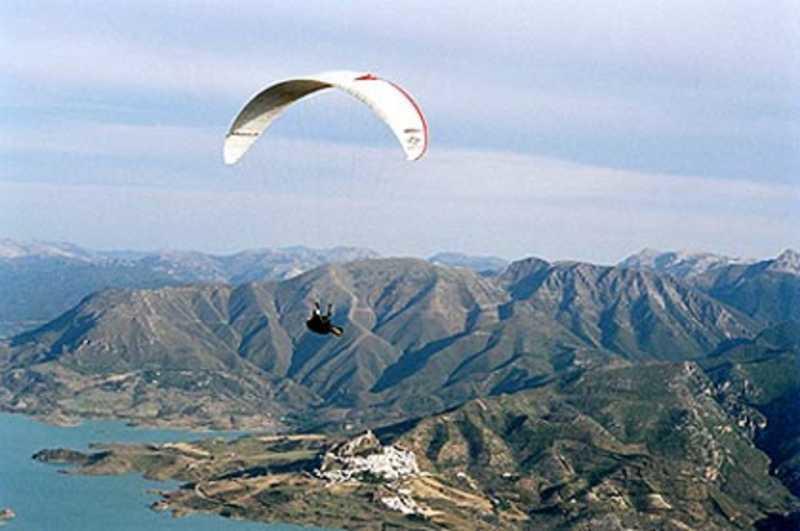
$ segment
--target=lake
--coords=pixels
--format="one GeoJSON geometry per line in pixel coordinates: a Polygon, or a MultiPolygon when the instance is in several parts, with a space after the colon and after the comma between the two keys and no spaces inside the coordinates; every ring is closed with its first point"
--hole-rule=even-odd
{"type": "Polygon", "coordinates": [[[8,530],[63,531],[95,531],[156,529],[160,530],[227,531],[290,531],[310,528],[283,524],[263,524],[230,520],[215,515],[194,515],[174,519],[170,514],[151,511],[148,506],[159,497],[146,493],[148,489],[168,490],[178,485],[175,481],[163,482],[146,480],[139,475],[133,474],[118,476],[85,476],[59,474],[58,470],[65,467],[35,462],[30,456],[40,449],[61,447],[85,451],[91,442],[122,442],[126,443],[184,441],[211,436],[233,436],[237,434],[224,432],[204,433],[173,430],[135,428],[118,421],[88,421],[76,427],[61,427],[44,424],[21,415],[0,413],[0,508],[9,507],[18,515],[3,528],[8,530]]]}

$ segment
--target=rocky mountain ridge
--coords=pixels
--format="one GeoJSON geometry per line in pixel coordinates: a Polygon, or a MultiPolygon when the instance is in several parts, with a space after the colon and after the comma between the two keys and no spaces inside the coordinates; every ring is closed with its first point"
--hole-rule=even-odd
{"type": "Polygon", "coordinates": [[[691,282],[694,287],[766,324],[776,324],[789,320],[800,320],[800,260],[800,256],[796,251],[787,250],[775,259],[761,261],[748,265],[730,265],[717,268],[696,277],[691,282]]]}
{"type": "Polygon", "coordinates": [[[669,274],[681,279],[691,278],[717,268],[735,264],[750,264],[756,261],[752,259],[731,257],[708,252],[684,251],[663,251],[647,248],[626,258],[617,264],[621,267],[644,270],[651,270],[656,272],[669,274]]]}
{"type": "Polygon", "coordinates": [[[152,288],[197,283],[224,283],[239,284],[247,282],[289,278],[324,264],[378,257],[377,253],[368,249],[349,247],[335,247],[328,249],[315,249],[299,246],[276,249],[253,249],[229,255],[214,255],[200,252],[167,250],[151,252],[117,251],[98,251],[63,242],[26,242],[4,239],[0,241],[0,293],[0,337],[13,335],[45,323],[67,310],[92,293],[106,288],[152,288]]]}
{"type": "Polygon", "coordinates": [[[192,422],[209,422],[230,399],[205,405],[196,399],[209,389],[252,389],[249,400],[234,401],[240,417],[247,420],[269,399],[271,419],[288,415],[290,423],[325,422],[364,424],[441,411],[475,397],[511,392],[544,384],[560,373],[652,361],[696,359],[728,339],[754,336],[760,328],[754,320],[671,278],[649,272],[576,263],[550,263],[533,259],[513,263],[499,278],[486,278],[469,270],[437,266],[418,259],[377,259],[324,266],[282,282],[171,287],[149,290],[108,290],[84,299],[78,306],[39,329],[14,337],[0,352],[5,387],[3,404],[18,411],[42,412],[55,403],[71,405],[62,414],[91,414],[110,377],[128,398],[114,414],[143,421],[184,416],[192,422]],[[304,324],[314,299],[335,304],[333,321],[345,325],[345,336],[334,341],[308,333],[304,324]],[[31,393],[39,381],[51,381],[47,392],[31,393]],[[171,397],[169,408],[156,399],[159,394],[171,397]]]}
{"type": "MultiPolygon", "coordinates": [[[[4,296],[0,298],[0,338],[8,337],[43,324],[69,309],[90,293],[109,288],[152,288],[197,283],[226,283],[236,285],[251,282],[288,279],[324,264],[345,262],[379,257],[377,253],[367,248],[340,246],[324,249],[297,246],[245,250],[225,256],[194,251],[173,250],[145,251],[99,251],[64,242],[21,241],[5,238],[0,240],[0,291],[4,296]]],[[[495,274],[508,263],[500,258],[473,256],[455,253],[440,253],[431,257],[429,261],[495,274]]]]}
{"type": "Polygon", "coordinates": [[[797,510],[798,502],[770,473],[769,458],[755,447],[748,431],[720,405],[713,395],[714,383],[696,363],[684,362],[591,371],[537,389],[472,401],[452,411],[376,431],[383,440],[403,445],[417,454],[420,467],[452,481],[466,481],[490,490],[495,498],[522,509],[528,516],[527,528],[616,529],[709,529],[750,528],[769,516],[797,510]]]}
{"type": "Polygon", "coordinates": [[[788,248],[775,258],[763,260],[745,260],[707,253],[662,252],[647,249],[622,261],[619,266],[640,270],[648,270],[671,275],[682,280],[693,287],[743,312],[766,325],[775,324],[788,320],[800,320],[800,253],[788,248]]]}

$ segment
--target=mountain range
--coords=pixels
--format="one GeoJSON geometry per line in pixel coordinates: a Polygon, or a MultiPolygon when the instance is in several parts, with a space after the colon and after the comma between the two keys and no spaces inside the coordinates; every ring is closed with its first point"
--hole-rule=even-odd
{"type": "Polygon", "coordinates": [[[745,258],[731,257],[708,252],[678,251],[663,251],[647,248],[622,260],[618,265],[622,267],[644,270],[650,270],[671,275],[677,278],[685,279],[694,277],[720,267],[739,264],[748,265],[755,262],[755,260],[745,258]]]}
{"type": "MultiPolygon", "coordinates": [[[[0,408],[67,423],[82,417],[119,418],[138,423],[271,431],[295,430],[350,434],[371,426],[383,441],[411,449],[422,467],[448,485],[464,484],[490,502],[496,518],[518,518],[519,527],[634,528],[781,529],[797,521],[800,507],[800,335],[797,254],[788,250],[775,259],[749,263],[705,260],[708,266],[667,270],[676,260],[627,260],[616,266],[525,258],[498,270],[410,258],[370,258],[325,264],[288,278],[242,283],[217,282],[210,272],[203,283],[157,286],[144,289],[111,288],[92,293],[53,320],[0,342],[0,408]],[[334,339],[310,334],[304,325],[314,301],[333,305],[333,321],[345,328],[344,336],[334,339]]],[[[199,272],[208,261],[196,256],[188,270],[199,272]]],[[[110,259],[165,262],[147,256],[110,259]]]]}
{"type": "MultiPolygon", "coordinates": [[[[37,327],[65,312],[91,293],[108,288],[150,288],[201,283],[227,283],[232,284],[287,279],[322,265],[378,257],[378,253],[366,248],[342,247],[315,249],[299,246],[274,249],[252,249],[228,255],[216,255],[194,251],[99,251],[64,242],[19,241],[5,238],[0,243],[0,339],[37,327]]],[[[664,252],[646,249],[618,263],[621,267],[669,274],[745,311],[748,315],[776,323],[786,311],[797,307],[799,265],[798,253],[789,250],[776,259],[758,262],[721,256],[710,253],[664,252]]],[[[427,261],[439,265],[469,269],[488,277],[500,275],[510,264],[505,259],[489,256],[475,256],[451,252],[433,254],[427,261]]]]}
{"type": "Polygon", "coordinates": [[[85,296],[106,288],[150,288],[197,283],[236,283],[289,278],[323,264],[378,257],[377,253],[368,249],[349,247],[336,247],[328,249],[315,249],[299,246],[276,249],[248,250],[229,255],[215,255],[192,251],[164,251],[148,252],[126,251],[98,251],[63,242],[23,242],[0,238],[0,320],[0,337],[7,336],[38,326],[56,317],[76,304],[85,296]]]}
{"type": "Polygon", "coordinates": [[[697,360],[729,340],[754,338],[768,323],[674,277],[653,271],[570,262],[551,263],[533,258],[513,262],[499,275],[486,276],[465,268],[440,266],[423,260],[391,258],[328,264],[286,280],[235,285],[219,284],[177,286],[140,290],[107,289],[85,298],[77,306],[41,327],[14,337],[3,348],[4,375],[14,374],[15,381],[6,380],[5,404],[24,411],[43,411],[55,403],[71,405],[63,414],[92,415],[104,395],[95,391],[107,385],[106,377],[129,390],[129,402],[117,403],[113,414],[141,421],[179,417],[212,424],[221,418],[218,409],[227,404],[225,422],[271,422],[360,424],[397,420],[452,407],[476,397],[512,392],[542,385],[559,374],[658,361],[697,360]],[[335,341],[308,333],[304,324],[314,300],[334,304],[333,321],[345,326],[345,336],[335,341]],[[197,404],[204,383],[253,390],[254,400],[218,400],[204,409],[197,404]],[[46,377],[55,382],[46,392],[32,394],[30,384],[46,377]],[[168,412],[159,405],[160,389],[175,395],[168,412]],[[175,405],[184,403],[193,415],[175,405]]]}
{"type": "Polygon", "coordinates": [[[800,253],[788,249],[775,258],[760,261],[733,259],[708,253],[680,253],[645,250],[622,261],[619,267],[648,270],[671,275],[762,322],[774,324],[789,319],[800,320],[800,253]]]}
{"type": "MultiPolygon", "coordinates": [[[[218,255],[194,251],[163,250],[148,252],[124,250],[104,251],[90,249],[66,242],[19,241],[6,238],[0,241],[0,338],[7,337],[45,323],[74,306],[84,297],[105,288],[150,288],[198,283],[219,283],[240,284],[250,282],[287,279],[324,264],[379,257],[378,253],[366,248],[340,246],[324,249],[295,246],[272,249],[251,249],[228,255],[218,255]]],[[[437,253],[428,260],[443,265],[471,269],[489,275],[502,271],[509,262],[501,258],[465,255],[461,253],[437,253]]]]}

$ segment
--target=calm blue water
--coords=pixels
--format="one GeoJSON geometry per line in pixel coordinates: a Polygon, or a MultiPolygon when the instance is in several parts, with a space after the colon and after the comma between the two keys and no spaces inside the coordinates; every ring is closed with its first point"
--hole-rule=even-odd
{"type": "Polygon", "coordinates": [[[40,449],[62,447],[85,451],[91,442],[160,442],[193,440],[210,435],[182,431],[132,428],[118,421],[90,421],[76,427],[57,427],[44,424],[23,416],[0,413],[0,508],[11,507],[18,516],[2,530],[62,531],[157,530],[230,531],[282,531],[308,529],[284,524],[261,524],[229,520],[218,516],[194,515],[174,519],[170,514],[151,511],[148,507],[158,496],[146,493],[148,489],[168,490],[179,483],[150,481],[134,474],[119,476],[84,476],[59,474],[58,470],[64,467],[36,462],[30,456],[40,449]]]}

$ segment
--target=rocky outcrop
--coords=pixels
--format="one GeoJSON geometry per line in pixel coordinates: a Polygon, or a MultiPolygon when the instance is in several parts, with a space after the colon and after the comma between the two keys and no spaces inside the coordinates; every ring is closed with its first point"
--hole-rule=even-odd
{"type": "Polygon", "coordinates": [[[770,457],[772,470],[796,495],[800,495],[800,370],[800,322],[785,322],[765,330],[752,340],[740,340],[727,345],[702,361],[703,366],[713,383],[713,395],[734,420],[736,429],[744,434],[770,457]]]}

